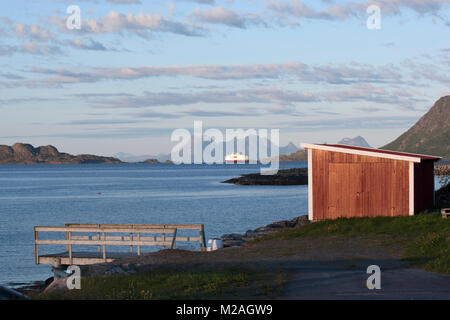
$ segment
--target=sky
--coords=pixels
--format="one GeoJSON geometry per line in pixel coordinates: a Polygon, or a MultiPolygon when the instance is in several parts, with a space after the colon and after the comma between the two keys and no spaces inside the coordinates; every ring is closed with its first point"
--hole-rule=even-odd
{"type": "Polygon", "coordinates": [[[0,144],[29,143],[36,146],[54,144],[61,152],[112,155],[119,152],[138,154],[169,153],[173,144],[169,139],[174,129],[183,128],[193,131],[193,121],[202,121],[205,128],[279,129],[281,146],[290,142],[335,143],[345,137],[363,136],[371,146],[379,147],[393,140],[416,122],[439,97],[450,94],[450,0],[381,0],[377,1],[289,0],[69,0],[16,0],[0,1],[0,144]],[[379,28],[373,28],[374,11],[366,11],[372,4],[379,8],[379,28]],[[81,10],[79,30],[72,12],[67,10],[73,4],[81,10]]]}

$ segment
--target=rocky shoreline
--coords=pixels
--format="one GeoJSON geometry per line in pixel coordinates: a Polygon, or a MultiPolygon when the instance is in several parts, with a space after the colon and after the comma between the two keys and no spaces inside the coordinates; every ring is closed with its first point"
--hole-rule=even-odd
{"type": "Polygon", "coordinates": [[[227,180],[221,183],[229,183],[237,185],[308,185],[308,168],[293,168],[291,169],[280,170],[274,175],[262,175],[259,173],[249,174],[245,174],[240,177],[227,180]]]}
{"type": "Polygon", "coordinates": [[[303,215],[290,220],[285,220],[277,222],[272,223],[263,227],[260,227],[256,229],[247,231],[243,234],[239,234],[235,233],[222,235],[220,239],[222,240],[224,248],[229,247],[243,246],[247,242],[253,240],[258,237],[262,237],[271,233],[278,232],[288,229],[297,228],[301,227],[310,223],[307,215],[303,215]]]}

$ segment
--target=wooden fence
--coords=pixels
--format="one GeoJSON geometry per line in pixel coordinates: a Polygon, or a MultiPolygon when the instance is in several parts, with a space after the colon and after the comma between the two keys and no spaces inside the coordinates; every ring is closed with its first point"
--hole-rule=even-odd
{"type": "Polygon", "coordinates": [[[118,258],[134,255],[133,250],[133,246],[137,246],[137,256],[141,255],[141,246],[160,246],[164,247],[175,248],[177,241],[186,242],[199,242],[202,252],[206,247],[204,229],[204,225],[156,225],[108,224],[67,224],[63,227],[46,227],[38,226],[34,227],[34,237],[35,259],[35,264],[70,264],[88,264],[113,261],[118,258]],[[65,245],[65,252],[55,254],[39,255],[39,245],[65,245]],[[39,232],[63,232],[65,236],[65,240],[43,240],[39,238],[39,232]],[[90,245],[97,246],[97,254],[90,252],[75,252],[71,249],[73,245],[90,245]],[[107,254],[106,249],[107,244],[109,246],[130,246],[129,254],[113,252],[107,254]],[[199,237],[178,236],[177,231],[181,229],[190,230],[199,230],[199,237]],[[80,233],[87,233],[91,235],[76,235],[80,233]],[[112,233],[122,235],[109,235],[112,233]]]}

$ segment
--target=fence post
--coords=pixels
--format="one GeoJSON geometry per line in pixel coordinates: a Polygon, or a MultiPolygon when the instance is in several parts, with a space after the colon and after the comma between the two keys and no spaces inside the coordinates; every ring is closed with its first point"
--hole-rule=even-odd
{"type": "MultiPolygon", "coordinates": [[[[68,232],[65,232],[65,240],[68,240],[69,239],[68,232]]],[[[67,243],[65,246],[65,251],[69,252],[67,251],[69,251],[69,247],[67,243]]],[[[69,225],[66,224],[65,226],[67,227],[69,225]]]]}
{"type": "Polygon", "coordinates": [[[200,231],[200,235],[201,239],[200,244],[200,250],[202,251],[206,251],[206,244],[204,228],[204,224],[201,224],[200,231]]]}
{"type": "Polygon", "coordinates": [[[130,244],[131,242],[130,247],[130,253],[134,252],[133,251],[133,247],[132,243],[133,239],[133,235],[134,234],[130,233],[130,244]]]}
{"type": "Polygon", "coordinates": [[[68,233],[68,237],[69,245],[68,243],[69,251],[69,264],[71,265],[73,264],[72,253],[71,235],[71,234],[70,230],[68,233]]]}
{"type": "MultiPolygon", "coordinates": [[[[137,249],[137,253],[139,257],[141,254],[140,244],[138,244],[137,249]]],[[[138,232],[138,239],[139,243],[141,239],[140,235],[140,232],[138,232]]]]}
{"type": "Polygon", "coordinates": [[[38,238],[38,230],[37,232],[36,227],[34,227],[34,241],[35,257],[35,264],[38,264],[38,246],[37,242],[38,238]]]}
{"type": "Polygon", "coordinates": [[[103,239],[103,259],[105,263],[106,261],[106,236],[105,232],[102,233],[103,239]]]}
{"type": "Polygon", "coordinates": [[[164,225],[163,230],[164,228],[163,233],[163,247],[165,250],[166,246],[165,244],[166,240],[166,236],[165,232],[166,228],[166,225],[164,225]]]}
{"type": "Polygon", "coordinates": [[[175,248],[176,240],[177,232],[177,228],[175,228],[173,234],[172,240],[171,249],[174,249],[175,248]]]}

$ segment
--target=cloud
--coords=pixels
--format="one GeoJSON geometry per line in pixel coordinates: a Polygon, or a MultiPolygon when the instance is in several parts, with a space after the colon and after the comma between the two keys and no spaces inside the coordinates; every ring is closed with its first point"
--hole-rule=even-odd
{"type": "Polygon", "coordinates": [[[326,20],[331,20],[339,18],[348,18],[349,12],[346,10],[339,9],[342,7],[334,7],[320,11],[314,9],[304,4],[303,1],[297,0],[292,0],[289,2],[273,1],[268,4],[267,8],[276,12],[283,15],[289,15],[294,16],[298,18],[319,19],[326,20]]]}
{"type": "Polygon", "coordinates": [[[131,114],[131,115],[138,118],[153,119],[153,118],[164,119],[175,119],[180,118],[183,116],[180,114],[175,114],[158,112],[150,111],[146,111],[144,112],[135,113],[131,114]]]}
{"type": "Polygon", "coordinates": [[[203,10],[197,7],[191,14],[191,16],[198,21],[205,23],[214,24],[220,24],[232,27],[244,29],[251,24],[265,24],[261,18],[256,15],[243,15],[239,14],[232,10],[220,6],[216,6],[212,8],[203,10]]]}
{"type": "Polygon", "coordinates": [[[293,16],[298,18],[326,20],[349,19],[347,18],[366,16],[366,10],[371,4],[375,4],[379,6],[383,15],[399,15],[403,13],[404,9],[409,9],[421,15],[428,14],[438,16],[443,7],[449,4],[449,0],[379,0],[375,2],[371,1],[359,2],[348,2],[343,4],[331,5],[322,10],[318,10],[307,5],[302,0],[292,0],[290,1],[273,1],[267,4],[267,8],[284,16],[293,16]]]}
{"type": "Polygon", "coordinates": [[[169,66],[165,67],[148,66],[138,67],[92,68],[85,71],[64,69],[32,68],[31,72],[43,74],[50,76],[49,78],[42,80],[42,84],[57,85],[72,83],[95,82],[106,80],[132,80],[156,77],[165,77],[188,76],[211,80],[238,80],[261,79],[280,79],[284,77],[292,77],[301,81],[312,82],[321,82],[333,84],[372,83],[401,83],[403,79],[401,71],[393,65],[373,66],[353,63],[349,65],[309,65],[299,62],[287,62],[289,63],[277,64],[226,65],[169,66]]]}
{"type": "Polygon", "coordinates": [[[71,95],[74,97],[85,99],[95,98],[108,97],[114,96],[115,97],[131,97],[136,95],[122,92],[120,93],[88,93],[82,94],[84,93],[76,94],[71,95]]]}
{"type": "Polygon", "coordinates": [[[59,101],[63,101],[66,99],[60,98],[52,98],[32,97],[23,97],[19,98],[1,99],[0,100],[0,105],[6,106],[11,105],[15,105],[25,103],[50,102],[59,101]]]}
{"type": "Polygon", "coordinates": [[[104,51],[108,51],[108,49],[102,44],[101,43],[90,38],[86,39],[78,38],[73,38],[75,39],[65,41],[66,44],[71,47],[75,49],[83,50],[104,51]]]}
{"type": "MultiPolygon", "coordinates": [[[[350,87],[338,90],[301,91],[297,90],[288,90],[276,87],[268,88],[257,88],[229,90],[206,90],[194,92],[145,92],[141,95],[125,96],[118,96],[91,98],[87,100],[88,104],[94,108],[138,109],[142,108],[176,106],[186,106],[200,104],[212,104],[217,107],[237,105],[246,105],[242,110],[246,110],[246,114],[258,115],[262,113],[299,115],[296,106],[314,103],[342,103],[347,102],[351,103],[358,102],[391,105],[403,110],[416,110],[417,106],[428,102],[428,99],[421,99],[419,94],[405,90],[389,89],[367,84],[355,84],[350,87]],[[265,107],[264,111],[248,106],[253,104],[265,107]]],[[[209,116],[203,110],[192,110],[188,114],[186,110],[176,113],[180,114],[201,116],[203,114],[209,116]]],[[[226,111],[228,116],[244,114],[231,111],[226,111]]],[[[311,104],[307,108],[312,109],[311,104]]],[[[154,116],[153,110],[150,115],[154,116]]]]}
{"type": "Polygon", "coordinates": [[[72,120],[72,121],[57,123],[60,125],[80,126],[97,125],[105,125],[130,124],[138,122],[135,120],[110,119],[82,119],[80,120],[72,120]]]}
{"type": "Polygon", "coordinates": [[[187,116],[194,117],[199,117],[203,118],[212,117],[210,118],[217,117],[221,118],[224,117],[253,117],[264,113],[254,110],[247,110],[248,112],[219,111],[210,111],[204,110],[192,109],[190,110],[181,111],[174,113],[166,113],[151,111],[147,111],[130,114],[132,116],[139,118],[147,118],[151,119],[155,118],[166,119],[175,119],[182,118],[187,116]]]}
{"type": "Polygon", "coordinates": [[[269,88],[265,89],[257,89],[227,90],[219,90],[201,91],[194,93],[154,92],[146,92],[143,96],[125,97],[120,97],[112,99],[106,99],[90,100],[91,107],[102,108],[140,108],[160,106],[181,106],[201,103],[220,104],[245,103],[250,103],[265,104],[276,103],[289,104],[297,102],[312,102],[318,99],[311,94],[306,92],[284,90],[279,88],[269,88]]]}
{"type": "Polygon", "coordinates": [[[141,4],[141,1],[139,0],[107,0],[105,1],[113,4],[141,4]]]}
{"type": "Polygon", "coordinates": [[[381,111],[385,111],[386,109],[376,107],[370,106],[372,107],[366,106],[361,106],[363,107],[358,107],[354,109],[361,111],[365,113],[373,113],[381,111]]]}
{"type": "MultiPolygon", "coordinates": [[[[142,1],[140,0],[103,0],[108,3],[121,5],[134,4],[142,4],[142,1]]],[[[99,3],[99,0],[77,0],[77,2],[88,2],[99,3]]],[[[58,0],[61,2],[73,3],[75,1],[71,0],[58,0]]]]}
{"type": "MultiPolygon", "coordinates": [[[[159,14],[153,14],[140,13],[136,14],[128,13],[121,13],[112,11],[96,20],[92,19],[85,19],[82,23],[81,28],[78,32],[82,34],[133,34],[147,39],[151,34],[155,32],[172,33],[187,36],[202,36],[204,32],[203,28],[195,25],[174,21],[159,14]]],[[[58,17],[50,17],[49,21],[59,27],[60,32],[67,33],[72,33],[76,30],[68,30],[66,26],[66,20],[58,17]]]]}
{"type": "Polygon", "coordinates": [[[238,112],[216,111],[193,110],[188,110],[190,111],[185,111],[184,110],[183,115],[194,117],[199,117],[203,118],[208,117],[234,117],[239,116],[237,117],[250,116],[254,116],[258,115],[255,113],[251,113],[247,114],[238,112]]]}
{"type": "MultiPolygon", "coordinates": [[[[449,0],[378,0],[377,3],[382,9],[382,13],[395,14],[401,14],[402,9],[406,8],[414,11],[419,14],[428,14],[437,15],[441,10],[445,6],[450,4],[449,0]]],[[[365,4],[366,8],[371,2],[367,1],[365,4]]]]}
{"type": "Polygon", "coordinates": [[[38,26],[33,24],[29,25],[20,23],[16,23],[12,28],[13,28],[13,32],[17,37],[40,42],[47,42],[51,40],[55,40],[56,36],[51,32],[47,30],[43,29],[38,26]]]}
{"type": "Polygon", "coordinates": [[[213,5],[215,4],[215,0],[175,0],[178,2],[189,2],[201,4],[213,5]]]}
{"type": "Polygon", "coordinates": [[[74,49],[82,50],[105,51],[117,51],[114,49],[108,49],[101,43],[90,38],[85,37],[83,38],[77,37],[71,40],[58,40],[56,35],[50,31],[33,24],[30,25],[21,23],[14,24],[10,19],[1,19],[4,23],[9,25],[11,30],[11,34],[15,35],[18,39],[24,39],[28,42],[21,45],[17,45],[3,46],[3,55],[11,55],[17,52],[37,54],[60,54],[61,50],[57,46],[68,46],[74,49]],[[51,42],[53,45],[46,45],[38,44],[36,43],[51,42]]]}
{"type": "Polygon", "coordinates": [[[0,136],[3,139],[15,139],[40,138],[76,139],[92,139],[96,140],[101,139],[116,139],[118,138],[127,139],[149,137],[154,137],[169,136],[175,128],[138,127],[133,126],[127,127],[118,127],[116,126],[108,128],[89,128],[92,130],[86,131],[88,130],[73,132],[60,132],[53,134],[36,134],[28,135],[0,136]]]}
{"type": "Polygon", "coordinates": [[[391,116],[384,116],[378,117],[372,116],[370,117],[342,117],[329,119],[311,120],[301,120],[282,122],[278,123],[279,126],[287,126],[287,128],[280,127],[284,132],[288,131],[325,131],[329,130],[333,131],[337,130],[350,128],[355,129],[394,129],[405,128],[410,126],[417,121],[418,116],[401,116],[397,117],[391,116]]]}
{"type": "Polygon", "coordinates": [[[286,121],[275,124],[280,126],[283,132],[290,131],[326,131],[330,130],[333,131],[342,129],[343,130],[350,128],[355,129],[392,129],[407,128],[416,122],[418,118],[417,116],[377,116],[379,117],[371,116],[369,117],[336,117],[328,119],[286,121]]]}
{"type": "Polygon", "coordinates": [[[415,110],[415,106],[419,103],[427,102],[427,100],[421,99],[409,91],[393,90],[388,90],[384,88],[374,86],[367,84],[356,84],[347,89],[331,91],[325,91],[320,94],[323,98],[330,102],[352,102],[356,101],[367,102],[371,102],[383,104],[390,104],[395,105],[404,110],[415,110]]]}
{"type": "Polygon", "coordinates": [[[444,85],[449,85],[450,81],[449,69],[442,66],[438,66],[428,63],[420,63],[413,60],[408,59],[402,63],[409,71],[411,75],[411,77],[417,81],[420,79],[428,81],[426,82],[432,81],[440,83],[444,85]]]}
{"type": "Polygon", "coordinates": [[[23,44],[17,45],[0,45],[0,56],[9,56],[17,54],[28,54],[39,55],[50,56],[59,55],[63,54],[59,47],[51,45],[41,44],[37,44],[33,42],[28,42],[23,44]]]}
{"type": "Polygon", "coordinates": [[[10,73],[6,73],[0,72],[0,77],[3,78],[11,80],[21,80],[26,79],[23,76],[17,75],[10,73]]]}

